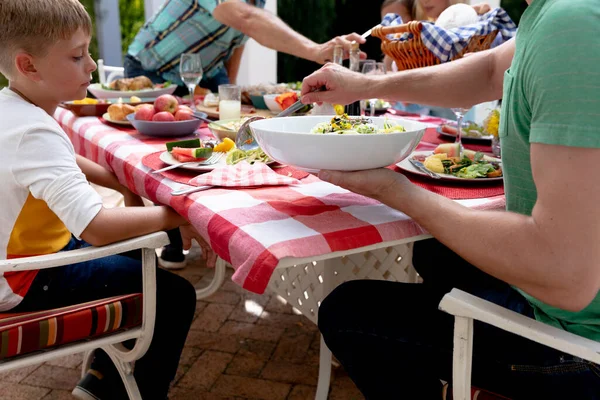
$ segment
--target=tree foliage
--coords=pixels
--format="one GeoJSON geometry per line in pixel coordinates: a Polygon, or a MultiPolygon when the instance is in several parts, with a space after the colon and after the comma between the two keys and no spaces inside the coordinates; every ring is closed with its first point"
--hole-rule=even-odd
{"type": "Polygon", "coordinates": [[[122,51],[125,55],[129,46],[138,32],[144,24],[145,20],[145,15],[144,0],[119,0],[119,9],[121,25],[122,51]]]}

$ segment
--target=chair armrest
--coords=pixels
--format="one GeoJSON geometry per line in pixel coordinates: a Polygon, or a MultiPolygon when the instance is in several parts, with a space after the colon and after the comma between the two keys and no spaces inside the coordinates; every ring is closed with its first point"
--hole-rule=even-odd
{"type": "Polygon", "coordinates": [[[440,309],[457,317],[462,317],[481,321],[504,330],[564,352],[600,364],[600,343],[543,323],[527,317],[460,290],[454,289],[444,296],[439,305],[440,309]]]}
{"type": "Polygon", "coordinates": [[[154,233],[134,238],[100,247],[91,247],[46,255],[20,258],[0,261],[0,273],[30,270],[37,270],[82,262],[100,258],[142,248],[149,248],[153,249],[162,247],[170,242],[165,232],[154,233]]]}

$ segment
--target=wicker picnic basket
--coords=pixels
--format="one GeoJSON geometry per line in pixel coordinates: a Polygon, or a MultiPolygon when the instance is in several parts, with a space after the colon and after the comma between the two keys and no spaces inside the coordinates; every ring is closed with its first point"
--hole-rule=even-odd
{"type": "MultiPolygon", "coordinates": [[[[405,24],[385,27],[379,26],[373,29],[372,35],[382,40],[381,48],[384,54],[388,56],[395,61],[399,70],[404,70],[435,65],[441,62],[423,43],[421,37],[422,23],[418,21],[412,21],[405,24]],[[403,33],[409,33],[413,36],[406,40],[390,40],[386,35],[395,34],[401,34],[403,33]]],[[[489,49],[498,32],[494,31],[486,35],[473,36],[466,47],[451,60],[459,59],[466,53],[471,52],[475,52],[489,49]]]]}

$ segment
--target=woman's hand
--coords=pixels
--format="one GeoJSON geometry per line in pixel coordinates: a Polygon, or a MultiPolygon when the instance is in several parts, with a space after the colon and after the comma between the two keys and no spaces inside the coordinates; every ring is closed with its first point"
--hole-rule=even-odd
{"type": "Polygon", "coordinates": [[[192,240],[195,240],[200,246],[202,250],[202,259],[206,261],[206,266],[212,268],[216,266],[216,262],[217,256],[210,246],[198,232],[191,224],[185,224],[179,227],[182,236],[183,248],[188,251],[192,245],[192,240]]]}

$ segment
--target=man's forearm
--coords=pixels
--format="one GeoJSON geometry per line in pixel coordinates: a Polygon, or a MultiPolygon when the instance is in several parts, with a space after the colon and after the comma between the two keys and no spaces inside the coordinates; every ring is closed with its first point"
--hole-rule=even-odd
{"type": "Polygon", "coordinates": [[[293,55],[302,58],[314,61],[317,59],[316,48],[317,44],[311,40],[293,30],[278,17],[262,9],[239,2],[228,2],[219,5],[213,14],[217,20],[249,36],[262,45],[271,49],[293,55]]]}
{"type": "MultiPolygon", "coordinates": [[[[397,191],[390,191],[390,197],[378,199],[393,208],[399,208],[440,241],[466,260],[492,276],[522,289],[531,295],[549,304],[564,308],[578,309],[583,301],[577,298],[572,289],[575,285],[569,284],[576,274],[572,268],[564,268],[569,264],[556,244],[545,237],[530,217],[510,212],[496,212],[472,210],[444,197],[436,195],[424,189],[414,186],[407,190],[397,191]]],[[[452,268],[452,265],[439,265],[439,268],[452,268]]]]}
{"type": "Polygon", "coordinates": [[[377,97],[442,107],[463,107],[467,108],[483,102],[497,100],[502,97],[502,93],[504,72],[510,67],[514,53],[514,40],[510,40],[497,48],[472,54],[460,60],[425,68],[419,68],[379,77],[373,77],[374,84],[368,86],[373,93],[365,98],[377,97]]]}

